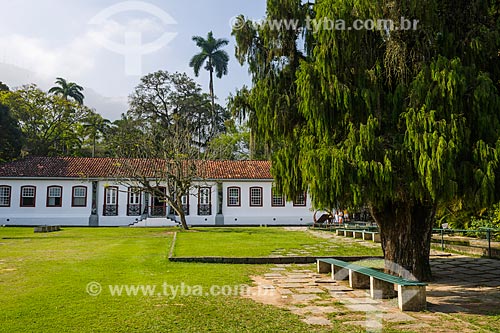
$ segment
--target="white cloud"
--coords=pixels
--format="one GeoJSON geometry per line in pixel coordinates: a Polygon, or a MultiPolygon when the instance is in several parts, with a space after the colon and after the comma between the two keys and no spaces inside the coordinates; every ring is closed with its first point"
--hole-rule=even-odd
{"type": "Polygon", "coordinates": [[[65,44],[53,45],[47,40],[16,34],[0,36],[0,62],[10,64],[33,71],[41,76],[53,78],[57,76],[67,77],[76,80],[84,74],[95,69],[99,61],[104,59],[99,56],[104,47],[98,43],[98,39],[114,41],[121,44],[126,33],[131,31],[140,33],[146,37],[159,35],[164,28],[155,19],[130,19],[124,23],[120,23],[110,20],[99,26],[89,25],[83,33],[65,44]]]}

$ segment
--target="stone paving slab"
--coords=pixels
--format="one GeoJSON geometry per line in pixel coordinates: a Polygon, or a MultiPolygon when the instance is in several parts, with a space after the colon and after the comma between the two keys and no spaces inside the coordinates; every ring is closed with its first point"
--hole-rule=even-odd
{"type": "Polygon", "coordinates": [[[345,286],[339,285],[337,286],[326,286],[325,288],[329,290],[330,291],[345,292],[349,292],[354,290],[350,288],[345,286]]]}
{"type": "Polygon", "coordinates": [[[292,297],[293,300],[297,302],[310,302],[321,298],[318,296],[314,294],[293,294],[292,297]]]}
{"type": "Polygon", "coordinates": [[[315,273],[311,270],[307,269],[308,270],[293,270],[290,272],[295,273],[315,273]]]}
{"type": "Polygon", "coordinates": [[[346,304],[345,307],[349,310],[355,312],[373,312],[380,311],[378,308],[373,305],[369,304],[346,304]]]}
{"type": "Polygon", "coordinates": [[[381,331],[383,327],[380,321],[374,320],[366,320],[364,321],[354,321],[346,322],[343,324],[349,325],[360,326],[366,328],[367,332],[370,332],[371,330],[376,331],[381,331]]]}
{"type": "Polygon", "coordinates": [[[288,289],[280,289],[279,292],[282,295],[291,295],[294,293],[288,289]]]}
{"type": "Polygon", "coordinates": [[[285,276],[290,279],[306,279],[310,278],[310,276],[306,274],[298,273],[289,273],[285,276]]]}
{"type": "Polygon", "coordinates": [[[309,306],[298,308],[299,307],[294,307],[290,309],[292,313],[298,314],[300,315],[304,315],[309,313],[315,315],[319,315],[333,313],[341,311],[340,309],[332,306],[316,306],[312,305],[314,306],[309,306]]]}
{"type": "Polygon", "coordinates": [[[271,278],[278,277],[283,277],[283,275],[279,273],[268,273],[263,275],[265,276],[264,277],[268,278],[269,277],[273,277],[271,278]]]}
{"type": "Polygon", "coordinates": [[[393,322],[405,322],[416,321],[417,319],[409,315],[402,312],[395,312],[391,313],[384,313],[382,317],[384,321],[393,322]]]}
{"type": "Polygon", "coordinates": [[[376,300],[370,299],[372,298],[365,298],[343,297],[341,300],[341,302],[351,304],[380,304],[380,302],[376,300]]]}
{"type": "Polygon", "coordinates": [[[292,279],[288,278],[283,280],[284,283],[307,283],[310,281],[307,279],[292,279]]]}
{"type": "Polygon", "coordinates": [[[304,285],[300,283],[281,283],[283,284],[278,284],[279,287],[284,288],[295,288],[293,289],[300,288],[304,288],[304,285]]]}
{"type": "Polygon", "coordinates": [[[301,320],[310,325],[314,325],[329,326],[332,324],[331,321],[326,318],[322,317],[318,317],[314,316],[316,317],[308,317],[301,319],[301,320]]]}
{"type": "Polygon", "coordinates": [[[322,289],[318,288],[300,288],[302,289],[297,289],[297,292],[303,294],[322,294],[326,292],[322,289]]]}

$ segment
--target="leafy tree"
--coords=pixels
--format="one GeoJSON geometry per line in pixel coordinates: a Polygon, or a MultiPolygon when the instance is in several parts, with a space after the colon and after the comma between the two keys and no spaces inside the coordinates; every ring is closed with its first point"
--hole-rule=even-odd
{"type": "Polygon", "coordinates": [[[228,40],[224,39],[217,39],[213,37],[213,33],[211,30],[208,34],[206,39],[200,36],[195,36],[192,38],[196,45],[200,48],[201,52],[193,56],[188,66],[193,67],[196,76],[198,76],[201,68],[205,63],[205,69],[209,72],[210,78],[209,85],[209,89],[212,105],[212,113],[215,113],[215,99],[213,77],[214,71],[218,78],[222,78],[223,75],[227,75],[229,58],[228,53],[221,49],[221,48],[229,44],[228,40]]]}
{"type": "Polygon", "coordinates": [[[458,200],[471,205],[484,207],[498,199],[500,187],[499,169],[500,145],[500,99],[499,95],[500,69],[498,54],[500,47],[498,4],[484,0],[466,1],[432,0],[424,4],[415,0],[403,2],[374,1],[370,2],[325,0],[316,2],[315,6],[304,5],[298,0],[269,0],[267,4],[267,19],[297,19],[303,24],[300,30],[263,28],[258,30],[248,23],[243,30],[234,31],[238,45],[237,54],[240,61],[248,61],[254,84],[247,100],[257,119],[253,129],[272,144],[274,175],[287,196],[308,188],[316,208],[352,207],[368,204],[380,229],[387,270],[404,276],[406,270],[422,281],[431,279],[429,260],[431,232],[437,207],[458,200]],[[420,20],[416,30],[334,30],[320,29],[315,35],[307,30],[306,20],[308,14],[319,22],[332,18],[343,19],[349,27],[357,19],[363,20],[381,17],[400,22],[402,18],[420,20]]]}
{"type": "Polygon", "coordinates": [[[204,161],[200,159],[199,150],[187,139],[192,134],[189,129],[177,122],[165,137],[160,127],[154,127],[143,132],[136,139],[134,147],[119,145],[117,149],[118,156],[127,158],[120,161],[120,175],[126,174],[127,178],[117,177],[123,183],[129,186],[140,186],[142,190],[159,199],[160,202],[165,202],[179,216],[179,220],[183,229],[189,229],[186,219],[186,212],[181,197],[188,195],[195,186],[194,181],[203,178],[204,161]],[[147,169],[141,166],[147,165],[147,169]]]}
{"type": "Polygon", "coordinates": [[[211,117],[210,102],[209,97],[202,93],[201,87],[184,73],[170,73],[166,71],[157,71],[141,78],[141,82],[130,97],[130,109],[128,115],[142,121],[150,127],[160,126],[164,136],[170,135],[171,129],[182,127],[188,128],[192,134],[185,138],[201,148],[206,147],[211,138],[224,130],[224,122],[228,117],[227,110],[216,104],[215,115],[211,117]]]}
{"type": "Polygon", "coordinates": [[[210,141],[209,145],[210,159],[215,160],[248,160],[250,157],[249,153],[250,139],[250,131],[246,125],[237,127],[234,123],[235,122],[231,120],[226,122],[227,131],[219,135],[210,141]]]}
{"type": "Polygon", "coordinates": [[[95,158],[96,152],[96,147],[98,140],[106,134],[109,130],[111,126],[111,122],[107,119],[103,118],[100,114],[93,112],[84,120],[82,125],[84,129],[85,135],[89,136],[91,140],[92,144],[92,151],[91,156],[95,158]]]}
{"type": "MultiPolygon", "coordinates": [[[[19,128],[17,120],[13,118],[8,107],[0,103],[0,162],[5,162],[14,159],[20,155],[22,146],[23,138],[22,134],[19,128]]],[[[0,91],[9,91],[8,86],[0,82],[0,91]]]]}
{"type": "Polygon", "coordinates": [[[62,97],[55,95],[50,95],[37,88],[36,85],[29,85],[15,91],[7,92],[0,92],[0,102],[10,108],[13,115],[19,122],[20,128],[26,140],[23,150],[27,151],[29,154],[41,156],[54,155],[69,155],[78,154],[83,140],[79,135],[80,131],[78,129],[82,121],[88,117],[93,111],[84,106],[71,101],[66,100],[62,97]]]}
{"type": "Polygon", "coordinates": [[[64,79],[59,77],[55,80],[56,86],[50,88],[49,93],[58,95],[62,96],[66,100],[71,97],[72,99],[79,104],[83,104],[84,100],[84,96],[82,92],[84,89],[83,87],[73,82],[69,82],[64,79]]]}
{"type": "Polygon", "coordinates": [[[135,119],[133,117],[122,114],[120,119],[114,121],[110,126],[109,130],[104,133],[104,143],[106,154],[112,157],[122,157],[139,156],[141,149],[140,142],[143,132],[147,131],[144,121],[135,119]]]}

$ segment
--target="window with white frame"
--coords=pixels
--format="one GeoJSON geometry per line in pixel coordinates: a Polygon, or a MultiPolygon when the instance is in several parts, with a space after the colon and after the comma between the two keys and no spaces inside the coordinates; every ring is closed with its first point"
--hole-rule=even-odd
{"type": "Polygon", "coordinates": [[[277,189],[273,187],[271,191],[272,195],[272,201],[271,203],[273,207],[281,207],[285,206],[285,199],[284,197],[277,189]]]}
{"type": "Polygon", "coordinates": [[[256,206],[261,207],[259,206],[263,206],[262,194],[262,187],[251,187],[250,190],[250,206],[254,207],[256,206]]]}
{"type": "Polygon", "coordinates": [[[198,200],[198,215],[211,215],[211,188],[207,187],[201,187],[200,189],[199,187],[198,200]]]}
{"type": "Polygon", "coordinates": [[[47,207],[61,207],[62,205],[62,187],[60,186],[51,186],[47,188],[47,207]]]}
{"type": "Polygon", "coordinates": [[[105,197],[104,214],[102,215],[109,216],[117,216],[118,214],[118,188],[116,187],[106,187],[105,190],[105,197]]]}
{"type": "Polygon", "coordinates": [[[72,197],[72,206],[75,207],[86,207],[87,193],[87,187],[81,186],[75,186],[74,188],[73,186],[72,197]]]}
{"type": "Polygon", "coordinates": [[[11,187],[6,185],[2,185],[1,187],[0,185],[0,207],[10,207],[11,197],[11,187]]]}
{"type": "Polygon", "coordinates": [[[141,215],[141,209],[142,211],[141,202],[141,189],[137,187],[130,187],[128,191],[128,196],[127,215],[130,216],[137,216],[141,215]]]}
{"type": "Polygon", "coordinates": [[[206,205],[210,204],[210,188],[204,187],[199,189],[199,204],[202,205],[206,205]]]}
{"type": "Polygon", "coordinates": [[[130,188],[129,191],[129,198],[128,203],[131,205],[139,205],[141,202],[141,193],[139,188],[130,188]]]}
{"type": "Polygon", "coordinates": [[[230,206],[240,206],[240,193],[241,191],[239,187],[229,187],[227,190],[228,199],[227,201],[227,205],[230,206]]]}
{"type": "Polygon", "coordinates": [[[24,186],[22,187],[21,188],[21,197],[20,206],[23,207],[35,207],[36,197],[36,187],[32,186],[24,186]]]}

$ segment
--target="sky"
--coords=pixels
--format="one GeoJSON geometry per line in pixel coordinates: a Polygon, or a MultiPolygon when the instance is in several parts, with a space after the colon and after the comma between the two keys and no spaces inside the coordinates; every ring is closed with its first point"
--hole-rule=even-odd
{"type": "Polygon", "coordinates": [[[265,14],[265,0],[167,0],[127,1],[105,0],[0,0],[0,80],[12,88],[25,84],[34,83],[44,90],[50,88],[57,77],[62,77],[69,81],[78,83],[85,88],[86,104],[107,118],[114,120],[127,110],[127,99],[143,75],[159,70],[185,72],[194,79],[208,92],[209,73],[203,70],[197,79],[189,65],[189,59],[199,51],[191,36],[197,35],[205,37],[209,31],[213,31],[215,38],[227,38],[231,42],[225,49],[230,57],[229,74],[215,81],[215,91],[220,103],[224,105],[227,96],[251,81],[246,67],[239,64],[234,56],[235,43],[231,33],[231,19],[241,14],[253,19],[262,19],[265,14]]]}

